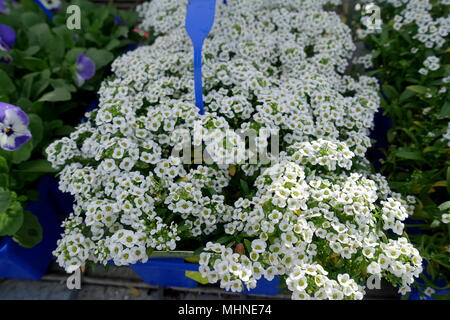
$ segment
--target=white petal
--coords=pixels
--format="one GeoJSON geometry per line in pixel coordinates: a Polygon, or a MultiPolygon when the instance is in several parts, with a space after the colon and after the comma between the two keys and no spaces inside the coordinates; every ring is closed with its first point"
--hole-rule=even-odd
{"type": "Polygon", "coordinates": [[[0,140],[0,145],[3,149],[10,150],[15,148],[15,135],[13,134],[9,136],[5,134],[2,134],[0,140]]]}
{"type": "Polygon", "coordinates": [[[83,85],[85,81],[78,73],[76,73],[75,78],[76,79],[74,79],[77,86],[79,87],[83,86],[83,85]]]}
{"type": "Polygon", "coordinates": [[[26,126],[21,123],[14,123],[12,127],[12,131],[13,130],[15,135],[19,136],[27,134],[30,134],[27,126],[26,126]]]}
{"type": "Polygon", "coordinates": [[[4,122],[8,124],[8,123],[14,126],[18,124],[23,125],[21,126],[25,125],[22,118],[17,114],[16,110],[12,109],[8,109],[6,110],[5,111],[5,120],[4,122]]]}

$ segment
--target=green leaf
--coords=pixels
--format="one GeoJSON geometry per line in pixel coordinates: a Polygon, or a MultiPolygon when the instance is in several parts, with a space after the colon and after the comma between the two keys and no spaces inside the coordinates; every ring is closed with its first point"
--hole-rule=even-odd
{"type": "Polygon", "coordinates": [[[113,50],[119,47],[121,43],[119,40],[115,39],[111,39],[109,43],[106,45],[105,49],[109,51],[113,50]]]}
{"type": "Polygon", "coordinates": [[[158,214],[159,215],[163,215],[167,213],[168,211],[168,209],[167,208],[163,208],[159,207],[160,208],[155,208],[155,210],[158,214]]]}
{"type": "Polygon", "coordinates": [[[4,157],[0,156],[0,173],[9,173],[9,168],[8,163],[6,159],[4,157]]]}
{"type": "Polygon", "coordinates": [[[440,209],[438,210],[445,211],[447,210],[450,209],[450,201],[447,201],[443,203],[438,207],[440,209]]]}
{"type": "Polygon", "coordinates": [[[42,18],[37,14],[33,12],[27,11],[29,12],[22,13],[21,16],[21,20],[24,26],[28,27],[28,28],[32,26],[42,22],[42,18]]]}
{"type": "Polygon", "coordinates": [[[21,227],[23,223],[24,218],[23,211],[22,207],[18,201],[12,203],[8,209],[4,212],[0,213],[0,236],[8,236],[12,235],[18,231],[21,227]]]}
{"type": "Polygon", "coordinates": [[[137,12],[133,11],[121,11],[120,13],[120,17],[122,18],[126,25],[133,25],[139,20],[137,12]]]}
{"type": "Polygon", "coordinates": [[[250,191],[248,184],[245,180],[241,179],[240,178],[240,183],[242,190],[243,188],[244,193],[248,194],[250,191]]]}
{"type": "Polygon", "coordinates": [[[450,195],[450,167],[448,167],[447,170],[446,178],[447,180],[447,191],[450,195]]]}
{"type": "Polygon", "coordinates": [[[200,259],[201,258],[197,255],[193,255],[195,256],[188,256],[183,259],[186,261],[186,262],[194,264],[198,264],[200,259]]]}
{"type": "Polygon", "coordinates": [[[20,147],[16,150],[11,152],[12,154],[12,161],[14,164],[18,164],[23,162],[29,159],[31,155],[32,151],[34,147],[31,138],[29,141],[25,143],[20,147]]]}
{"type": "Polygon", "coordinates": [[[128,27],[124,26],[120,26],[114,33],[112,36],[115,38],[126,37],[128,33],[128,27]]]}
{"type": "Polygon", "coordinates": [[[449,117],[450,115],[450,101],[446,101],[442,107],[439,114],[440,117],[449,117]]]}
{"type": "Polygon", "coordinates": [[[407,89],[410,91],[421,94],[425,94],[430,90],[426,87],[425,87],[417,85],[413,85],[411,86],[407,86],[407,89]]]}
{"type": "Polygon", "coordinates": [[[390,101],[392,101],[397,98],[399,94],[398,93],[396,89],[392,86],[386,84],[382,86],[382,90],[385,95],[388,99],[390,101]]]}
{"type": "Polygon", "coordinates": [[[234,238],[234,236],[230,235],[226,235],[219,238],[220,239],[215,240],[216,243],[223,244],[228,242],[234,238]]]}
{"type": "Polygon", "coordinates": [[[400,101],[401,102],[402,102],[414,96],[415,96],[415,92],[411,91],[407,89],[405,89],[402,94],[401,94],[399,99],[400,101]]]}
{"type": "Polygon", "coordinates": [[[22,85],[21,96],[27,98],[27,100],[30,96],[32,89],[33,79],[35,75],[33,72],[32,74],[28,74],[28,75],[22,78],[22,85]]]}
{"type": "Polygon", "coordinates": [[[121,11],[120,13],[120,17],[122,18],[126,25],[133,26],[139,19],[138,13],[136,11],[132,10],[133,11],[121,11]]]}
{"type": "Polygon", "coordinates": [[[251,242],[247,239],[244,239],[244,245],[248,253],[252,252],[251,242]]]}
{"type": "Polygon", "coordinates": [[[33,85],[32,98],[37,99],[44,91],[49,85],[50,81],[50,70],[46,69],[41,73],[39,79],[35,81],[33,85]]]}
{"type": "Polygon", "coordinates": [[[0,187],[7,188],[9,185],[9,174],[1,173],[0,174],[0,187]]]}
{"type": "Polygon", "coordinates": [[[93,20],[89,27],[90,27],[90,30],[95,32],[99,31],[108,17],[110,13],[110,11],[108,7],[102,6],[104,7],[100,7],[95,10],[95,20],[93,20]]]}
{"type": "Polygon", "coordinates": [[[43,95],[39,100],[40,101],[47,101],[51,102],[60,101],[67,101],[71,99],[71,93],[67,89],[60,87],[59,87],[50,92],[43,95]]]}
{"type": "Polygon", "coordinates": [[[67,90],[70,92],[75,92],[76,90],[76,88],[71,84],[66,81],[67,80],[61,79],[52,79],[51,78],[50,83],[55,89],[60,88],[62,88],[67,90]]]}
{"type": "Polygon", "coordinates": [[[414,160],[424,160],[424,159],[421,152],[404,148],[400,148],[395,152],[396,156],[403,159],[414,160]]]}
{"type": "Polygon", "coordinates": [[[44,128],[43,123],[41,119],[38,115],[34,114],[29,114],[30,123],[29,126],[32,137],[33,145],[36,146],[42,141],[43,137],[44,128]]]}
{"type": "Polygon", "coordinates": [[[12,199],[10,191],[0,190],[0,212],[5,212],[10,205],[12,199]]]}
{"type": "Polygon", "coordinates": [[[32,28],[28,28],[28,33],[29,45],[38,45],[43,48],[45,47],[54,40],[52,34],[52,33],[47,23],[42,23],[34,25],[32,28]]]}
{"type": "Polygon", "coordinates": [[[186,270],[185,272],[185,276],[199,283],[204,285],[209,283],[208,279],[201,276],[200,272],[196,271],[192,271],[186,270]]]}
{"type": "Polygon", "coordinates": [[[54,120],[45,123],[45,126],[48,131],[54,130],[62,127],[63,125],[63,121],[59,119],[55,120],[54,120]]]}
{"type": "Polygon", "coordinates": [[[20,165],[19,165],[18,169],[13,170],[16,172],[20,172],[39,173],[52,173],[56,172],[56,171],[47,160],[41,159],[36,160],[28,161],[20,165]]]}
{"type": "Polygon", "coordinates": [[[62,40],[65,47],[68,48],[72,48],[74,44],[74,33],[70,30],[68,30],[66,25],[66,21],[64,18],[64,25],[63,25],[56,27],[53,28],[54,33],[59,36],[62,40]]]}
{"type": "Polygon", "coordinates": [[[31,46],[29,47],[24,51],[25,55],[30,56],[32,56],[39,52],[40,48],[39,46],[31,46]]]}
{"type": "Polygon", "coordinates": [[[5,71],[0,69],[0,94],[4,94],[7,95],[10,93],[14,92],[16,89],[14,83],[5,71]]]}
{"type": "Polygon", "coordinates": [[[63,37],[59,35],[53,35],[53,40],[46,45],[46,50],[49,55],[53,61],[52,65],[56,64],[54,63],[56,62],[57,64],[61,64],[61,60],[64,58],[65,48],[64,44],[65,44],[63,37]]]}
{"type": "Polygon", "coordinates": [[[431,228],[435,228],[440,227],[438,226],[442,223],[441,222],[440,220],[433,220],[433,221],[430,226],[431,228]]]}
{"type": "Polygon", "coordinates": [[[114,55],[110,52],[106,50],[104,50],[93,48],[91,48],[87,50],[86,55],[94,61],[97,70],[108,64],[114,59],[114,55]]]}
{"type": "Polygon", "coordinates": [[[33,247],[42,241],[42,228],[37,217],[28,211],[24,211],[22,227],[13,235],[13,240],[20,244],[22,246],[26,248],[31,248],[33,247]]]}
{"type": "Polygon", "coordinates": [[[25,57],[21,60],[21,64],[27,69],[31,71],[40,71],[46,69],[48,67],[45,61],[34,57],[25,57]]]}
{"type": "Polygon", "coordinates": [[[55,131],[55,135],[60,136],[67,136],[76,130],[75,129],[75,128],[69,125],[65,125],[60,128],[59,128],[55,131]]]}

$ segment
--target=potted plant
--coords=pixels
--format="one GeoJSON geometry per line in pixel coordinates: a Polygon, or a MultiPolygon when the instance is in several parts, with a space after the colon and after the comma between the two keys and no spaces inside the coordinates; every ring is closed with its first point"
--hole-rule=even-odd
{"type": "Polygon", "coordinates": [[[109,72],[109,63],[125,49],[137,36],[131,31],[137,15],[129,12],[119,12],[111,7],[98,8],[87,1],[71,1],[55,7],[45,8],[46,2],[24,0],[19,3],[14,1],[2,1],[0,20],[0,106],[2,134],[0,157],[0,238],[0,277],[26,278],[37,279],[42,276],[51,260],[64,211],[62,207],[68,200],[55,186],[56,182],[42,176],[55,173],[42,153],[51,141],[72,131],[89,103],[94,99],[100,82],[109,72]],[[66,9],[67,5],[76,5],[82,8],[83,14],[80,30],[69,30],[66,26],[66,9]]]}
{"type": "MultiPolygon", "coordinates": [[[[204,46],[203,64],[205,115],[200,115],[194,103],[191,47],[184,29],[185,6],[183,1],[155,1],[142,5],[143,29],[151,28],[158,36],[152,46],[140,47],[113,62],[113,77],[105,80],[99,92],[100,98],[99,108],[87,114],[88,121],[80,125],[67,137],[53,143],[46,149],[49,161],[59,170],[60,189],[75,196],[74,211],[64,223],[65,232],[55,252],[59,265],[70,273],[88,263],[127,265],[151,280],[159,262],[152,259],[171,252],[199,265],[199,273],[188,270],[188,276],[201,282],[219,283],[222,288],[236,292],[256,290],[259,281],[278,281],[297,299],[362,299],[367,279],[383,276],[405,294],[422,270],[422,258],[403,233],[403,222],[414,207],[391,190],[382,176],[371,172],[365,153],[370,144],[369,133],[378,104],[376,80],[365,76],[354,78],[342,74],[354,48],[349,31],[336,14],[322,10],[322,5],[328,2],[272,1],[269,6],[263,1],[234,1],[224,5],[218,2],[215,25],[204,46]],[[174,250],[196,250],[191,254],[174,250]]],[[[184,263],[170,259],[169,264],[184,263]]]]}

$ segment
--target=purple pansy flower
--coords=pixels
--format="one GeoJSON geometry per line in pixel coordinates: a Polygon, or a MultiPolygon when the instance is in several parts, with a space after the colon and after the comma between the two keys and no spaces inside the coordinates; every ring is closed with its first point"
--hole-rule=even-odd
{"type": "Polygon", "coordinates": [[[30,132],[28,128],[29,123],[29,119],[26,113],[19,107],[6,103],[0,102],[0,147],[4,149],[9,151],[13,151],[17,149],[26,142],[32,137],[30,132]]]}
{"type": "Polygon", "coordinates": [[[10,27],[9,26],[4,24],[0,24],[0,50],[7,51],[9,51],[11,47],[15,44],[16,40],[16,34],[14,30],[10,27]]]}
{"type": "Polygon", "coordinates": [[[8,4],[9,3],[15,3],[15,0],[0,0],[0,13],[3,14],[8,14],[10,10],[8,4]]]}
{"type": "Polygon", "coordinates": [[[84,54],[80,54],[77,59],[75,79],[76,84],[80,87],[84,84],[85,81],[93,77],[94,76],[96,67],[94,61],[85,55],[84,54]]]}
{"type": "Polygon", "coordinates": [[[114,18],[114,23],[118,25],[126,26],[126,24],[124,20],[122,19],[120,15],[115,15],[114,18]]]}
{"type": "Polygon", "coordinates": [[[0,0],[0,13],[3,14],[8,13],[8,11],[9,11],[7,6],[6,5],[7,0],[0,0]]]}

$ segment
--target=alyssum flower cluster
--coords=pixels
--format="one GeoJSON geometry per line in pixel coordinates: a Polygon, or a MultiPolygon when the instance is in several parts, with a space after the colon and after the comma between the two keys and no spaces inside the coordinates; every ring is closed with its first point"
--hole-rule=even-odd
{"type": "Polygon", "coordinates": [[[255,287],[259,278],[283,277],[294,298],[359,299],[363,297],[365,281],[370,274],[384,276],[405,291],[421,271],[421,259],[416,249],[402,236],[403,220],[411,213],[412,205],[390,191],[383,178],[360,169],[368,166],[363,154],[370,145],[368,135],[378,103],[376,82],[368,77],[353,78],[341,75],[354,48],[349,31],[336,14],[324,11],[321,6],[328,1],[230,1],[227,6],[218,2],[214,27],[204,46],[204,68],[205,116],[200,116],[194,104],[192,54],[190,42],[183,28],[185,1],[162,1],[155,0],[140,7],[144,28],[153,28],[159,35],[152,47],[141,47],[116,60],[113,65],[114,77],[104,82],[100,92],[100,108],[88,114],[88,121],[79,125],[75,133],[50,145],[47,150],[48,158],[55,168],[60,168],[60,188],[75,195],[74,213],[64,222],[65,232],[55,252],[60,265],[70,272],[90,261],[106,264],[110,259],[119,266],[146,260],[154,250],[174,250],[187,239],[200,239],[206,247],[200,257],[200,272],[212,283],[219,282],[221,287],[235,291],[255,287]],[[258,143],[265,145],[268,131],[276,129],[280,136],[280,154],[277,164],[248,163],[249,153],[238,154],[234,161],[223,163],[191,161],[188,165],[172,152],[180,143],[179,130],[201,130],[206,138],[193,142],[194,147],[213,143],[215,152],[223,155],[242,142],[237,134],[231,139],[212,137],[209,132],[252,128],[260,133],[258,143]],[[253,187],[236,195],[235,182],[253,187]],[[232,250],[237,243],[244,243],[246,250],[232,250]],[[214,242],[226,236],[227,241],[214,242]]]}

